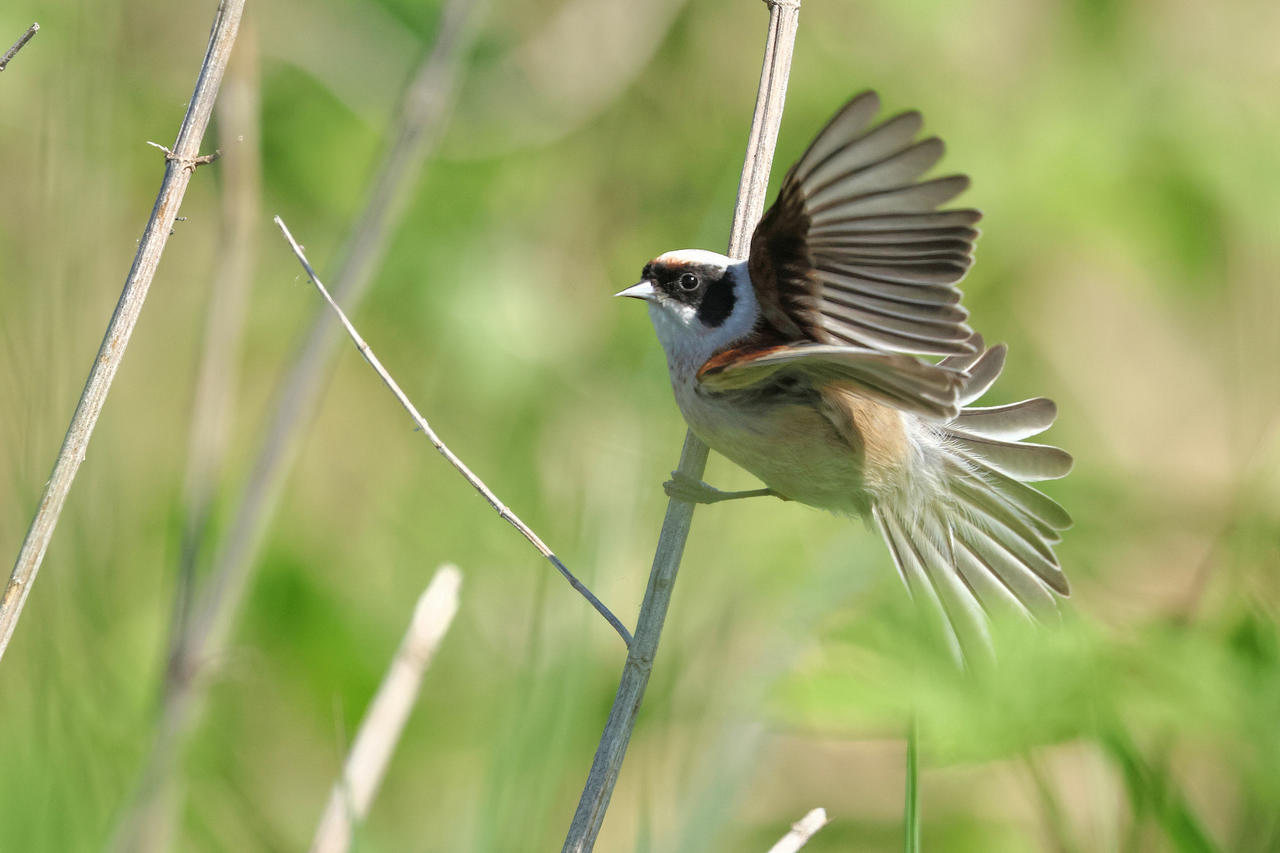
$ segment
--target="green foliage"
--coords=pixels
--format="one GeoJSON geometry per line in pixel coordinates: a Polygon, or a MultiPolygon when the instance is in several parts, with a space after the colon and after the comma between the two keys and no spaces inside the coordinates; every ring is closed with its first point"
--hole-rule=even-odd
{"type": "MultiPolygon", "coordinates": [[[[976,327],[1012,348],[995,403],[1047,394],[1063,412],[1049,439],[1076,454],[1077,471],[1047,488],[1077,519],[1059,551],[1075,591],[1059,626],[997,625],[998,665],[961,672],[918,622],[873,531],[803,507],[764,501],[699,509],[645,708],[598,849],[764,851],[812,806],[825,805],[832,819],[805,852],[902,850],[906,721],[919,720],[920,849],[935,851],[1268,851],[1280,848],[1280,457],[1276,210],[1280,208],[1275,4],[1006,3],[875,0],[805,4],[775,178],[848,94],[874,86],[894,110],[917,106],[950,147],[942,168],[974,178],[966,200],[986,211],[977,264],[964,285],[976,327]]],[[[492,0],[438,156],[427,165],[356,323],[441,434],[626,622],[636,613],[683,430],[644,311],[609,298],[661,250],[724,246],[762,47],[764,10],[743,2],[636,3],[598,27],[586,3],[554,18],[545,3],[492,0]]],[[[444,465],[346,346],[289,480],[200,727],[179,762],[187,796],[175,850],[303,849],[360,716],[435,564],[455,561],[465,574],[460,614],[433,667],[360,842],[360,851],[544,851],[560,844],[616,685],[623,652],[614,634],[444,465]]],[[[0,851],[101,850],[150,744],[178,557],[191,399],[220,238],[222,171],[199,169],[124,364],[0,678],[0,851]]],[[[0,78],[0,554],[15,553],[126,270],[163,166],[145,139],[170,142],[192,84],[214,4],[52,2],[40,4],[41,32],[0,78]]],[[[212,530],[221,533],[258,445],[271,398],[318,303],[268,222],[278,211],[328,276],[377,164],[397,94],[430,43],[440,5],[397,0],[251,3],[261,59],[263,206],[236,405],[212,530]]],[[[714,457],[707,478],[723,488],[753,488],[750,477],[714,457]]],[[[31,23],[20,2],[0,8],[0,44],[31,23]]]]}

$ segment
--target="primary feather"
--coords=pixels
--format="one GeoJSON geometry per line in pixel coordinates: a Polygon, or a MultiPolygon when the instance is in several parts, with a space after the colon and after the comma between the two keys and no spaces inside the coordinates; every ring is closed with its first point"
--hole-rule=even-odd
{"type": "Polygon", "coordinates": [[[945,149],[940,139],[914,140],[923,123],[919,113],[907,112],[871,128],[880,101],[869,91],[854,98],[826,126],[784,180],[777,200],[761,221],[752,239],[749,271],[765,318],[785,336],[894,352],[949,355],[970,353],[967,313],[957,305],[962,294],[954,287],[971,265],[977,210],[936,211],[937,207],[967,188],[968,179],[961,175],[918,181],[941,157],[945,149]]]}

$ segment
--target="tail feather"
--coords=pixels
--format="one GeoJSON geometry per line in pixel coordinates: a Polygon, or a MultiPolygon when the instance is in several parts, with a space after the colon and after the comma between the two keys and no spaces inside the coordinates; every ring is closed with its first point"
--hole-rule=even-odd
{"type": "Polygon", "coordinates": [[[1073,524],[1072,518],[1060,505],[1043,493],[1021,481],[1005,475],[982,463],[969,460],[976,473],[1005,500],[1014,505],[1023,513],[1043,526],[1047,539],[1050,532],[1057,538],[1057,532],[1069,529],[1073,524]]]}
{"type": "Polygon", "coordinates": [[[1056,611],[1057,603],[1050,585],[991,534],[965,520],[961,520],[954,525],[956,537],[966,553],[993,579],[1005,587],[1024,607],[1029,614],[1039,617],[1048,616],[1056,611]]]}
{"type": "Polygon", "coordinates": [[[898,514],[885,512],[876,507],[873,516],[889,548],[900,575],[912,598],[927,610],[934,623],[943,626],[945,639],[952,653],[961,659],[976,648],[990,647],[990,639],[980,606],[974,597],[953,572],[939,569],[946,561],[921,528],[914,524],[907,526],[898,514]]]}
{"type": "Polygon", "coordinates": [[[1035,543],[1021,530],[1016,530],[990,516],[976,512],[974,506],[964,503],[964,495],[957,502],[956,510],[969,516],[964,522],[995,542],[1007,553],[1051,588],[1063,595],[1069,595],[1069,585],[1050,547],[1042,542],[1035,543]]]}
{"type": "Polygon", "coordinates": [[[977,557],[956,530],[955,565],[956,569],[974,593],[986,613],[997,618],[1019,618],[1033,624],[1038,616],[1042,617],[1054,613],[1054,601],[1042,584],[1036,583],[1035,588],[1045,597],[1041,600],[1026,601],[990,569],[989,565],[977,557]]]}
{"type": "Polygon", "coordinates": [[[951,483],[951,492],[962,510],[967,510],[972,520],[989,531],[999,534],[1002,539],[1017,541],[1020,554],[1027,548],[1050,566],[1058,569],[1058,562],[1052,548],[1048,545],[1034,523],[1008,504],[1000,501],[996,493],[979,482],[958,477],[951,483]]]}
{"type": "MultiPolygon", "coordinates": [[[[954,474],[959,484],[955,489],[971,503],[1020,535],[1048,559],[1055,560],[1051,549],[1038,547],[1039,543],[1056,544],[1061,538],[1058,527],[1046,522],[1043,518],[1010,496],[1008,487],[989,475],[984,477],[970,471],[961,471],[954,474]]],[[[1006,478],[1005,482],[1021,484],[1006,478]]],[[[1046,502],[1050,499],[1038,493],[1046,502]]],[[[1023,495],[1014,493],[1018,498],[1023,495]]]]}
{"type": "Polygon", "coordinates": [[[1050,427],[1056,418],[1057,410],[1053,401],[1042,397],[1002,406],[988,407],[973,407],[963,410],[952,422],[953,430],[981,438],[1005,441],[1017,441],[1037,435],[1050,427]]]}
{"type": "Polygon", "coordinates": [[[969,656],[991,646],[985,616],[999,612],[1012,613],[1034,620],[1057,614],[1057,595],[1067,596],[1071,590],[1053,549],[1073,522],[1062,506],[1026,482],[1062,477],[1071,469],[1071,456],[1057,447],[1021,441],[1046,430],[1056,418],[1056,406],[1044,397],[995,407],[967,407],[993,385],[1004,366],[1005,346],[984,349],[980,336],[973,335],[977,353],[946,358],[939,364],[968,376],[957,397],[965,407],[945,423],[927,425],[934,439],[928,446],[941,485],[939,494],[922,506],[899,500],[881,500],[872,512],[909,592],[946,618],[949,642],[969,656]]]}
{"type": "Polygon", "coordinates": [[[949,625],[956,634],[958,643],[972,654],[976,651],[990,652],[993,648],[987,616],[974,589],[962,573],[954,571],[956,543],[951,527],[939,511],[924,514],[919,525],[925,533],[925,548],[919,550],[927,576],[937,591],[947,614],[949,625]]]}
{"type": "Polygon", "coordinates": [[[971,437],[960,431],[947,429],[945,433],[949,443],[959,454],[972,461],[983,463],[1010,477],[1026,482],[1061,478],[1069,472],[1072,466],[1072,457],[1061,449],[1047,445],[1019,442],[1007,442],[971,437]]]}

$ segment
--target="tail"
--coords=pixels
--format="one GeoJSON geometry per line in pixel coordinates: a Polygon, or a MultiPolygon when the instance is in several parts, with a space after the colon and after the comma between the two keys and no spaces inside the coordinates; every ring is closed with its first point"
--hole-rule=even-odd
{"type": "Polygon", "coordinates": [[[1015,612],[1030,619],[1056,613],[1056,595],[1069,596],[1070,589],[1052,548],[1073,521],[1063,508],[1026,482],[1060,478],[1070,471],[1073,458],[1059,448],[1021,441],[1046,430],[1056,418],[1056,405],[1045,397],[994,407],[969,406],[990,388],[1004,368],[1005,345],[984,349],[981,337],[974,334],[975,354],[945,358],[940,364],[969,374],[959,393],[960,412],[951,420],[926,425],[933,438],[923,449],[940,485],[929,500],[877,502],[872,515],[887,543],[900,574],[912,597],[944,615],[949,643],[959,655],[991,647],[987,614],[1015,612]]]}

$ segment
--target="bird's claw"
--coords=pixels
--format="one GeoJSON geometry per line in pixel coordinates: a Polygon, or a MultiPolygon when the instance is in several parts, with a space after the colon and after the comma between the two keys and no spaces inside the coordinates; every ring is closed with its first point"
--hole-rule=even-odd
{"type": "Polygon", "coordinates": [[[663,482],[663,489],[668,497],[696,504],[714,503],[723,499],[724,493],[706,483],[678,470],[672,472],[672,479],[663,482]]]}

